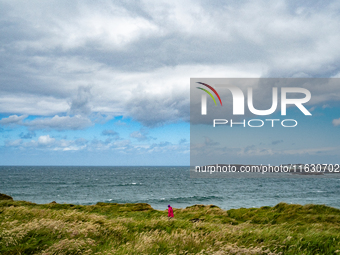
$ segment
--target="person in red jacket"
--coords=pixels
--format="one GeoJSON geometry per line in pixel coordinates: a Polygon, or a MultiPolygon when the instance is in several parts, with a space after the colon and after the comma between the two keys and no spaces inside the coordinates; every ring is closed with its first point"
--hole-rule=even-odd
{"type": "Polygon", "coordinates": [[[174,216],[172,207],[169,205],[168,206],[168,215],[169,219],[173,218],[174,216]]]}

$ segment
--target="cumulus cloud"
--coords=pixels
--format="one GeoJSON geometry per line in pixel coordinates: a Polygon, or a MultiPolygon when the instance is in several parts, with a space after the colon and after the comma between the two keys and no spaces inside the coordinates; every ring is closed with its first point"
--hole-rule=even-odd
{"type": "Polygon", "coordinates": [[[140,122],[145,126],[150,127],[181,121],[188,121],[189,117],[189,100],[186,94],[178,95],[173,96],[168,94],[162,95],[158,97],[154,95],[145,95],[141,94],[137,97],[133,98],[128,102],[129,106],[128,110],[128,114],[136,120],[140,122]]]}
{"type": "Polygon", "coordinates": [[[59,97],[56,93],[50,96],[41,95],[40,93],[32,94],[25,94],[17,93],[14,89],[11,93],[6,93],[0,84],[0,89],[3,93],[0,94],[0,112],[5,113],[11,113],[29,115],[50,115],[67,112],[69,110],[69,106],[65,98],[54,98],[59,97]]]}
{"type": "Polygon", "coordinates": [[[17,147],[21,145],[22,143],[22,139],[17,139],[15,140],[9,140],[5,142],[5,146],[10,147],[17,147]]]}
{"type": "Polygon", "coordinates": [[[147,140],[147,137],[139,131],[134,131],[136,132],[132,132],[130,135],[130,137],[134,138],[140,141],[147,140]]]}
{"type": "Polygon", "coordinates": [[[44,135],[46,136],[41,136],[37,139],[39,140],[37,141],[39,145],[43,145],[45,146],[53,144],[55,142],[55,138],[52,138],[48,135],[44,135]]]}
{"type": "Polygon", "coordinates": [[[19,116],[15,115],[12,115],[6,118],[2,118],[0,121],[0,125],[11,125],[18,124],[16,125],[22,124],[22,120],[23,120],[28,117],[27,115],[23,115],[19,116]]]}
{"type": "Polygon", "coordinates": [[[115,139],[119,139],[119,133],[113,130],[103,130],[101,134],[105,136],[107,136],[111,137],[115,139]]]}
{"type": "MultiPolygon", "coordinates": [[[[201,1],[190,1],[185,5],[180,1],[143,1],[136,3],[111,2],[96,4],[86,1],[65,4],[59,1],[19,3],[15,1],[1,3],[2,17],[0,24],[3,28],[0,43],[0,57],[7,63],[0,78],[0,112],[21,115],[62,116],[66,114],[88,116],[91,112],[131,117],[149,128],[178,121],[187,121],[189,117],[189,77],[331,77],[339,74],[340,51],[338,44],[340,37],[338,24],[340,20],[338,13],[340,7],[338,1],[300,3],[282,0],[269,3],[256,0],[208,3],[201,1]]],[[[331,105],[340,99],[340,86],[313,86],[314,103],[331,105]]]]}
{"type": "Polygon", "coordinates": [[[335,126],[339,126],[340,124],[340,118],[338,119],[334,119],[332,122],[333,125],[335,126]]]}
{"type": "Polygon", "coordinates": [[[143,128],[142,127],[139,131],[135,131],[130,134],[130,137],[135,139],[139,141],[155,140],[157,138],[154,138],[148,135],[149,131],[147,129],[143,128]]]}

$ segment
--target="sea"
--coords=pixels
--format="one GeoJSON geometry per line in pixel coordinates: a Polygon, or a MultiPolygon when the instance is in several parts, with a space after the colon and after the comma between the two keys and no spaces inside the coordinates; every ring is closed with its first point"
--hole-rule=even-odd
{"type": "Polygon", "coordinates": [[[40,204],[53,202],[86,205],[92,205],[98,202],[115,203],[149,203],[154,209],[165,210],[169,204],[176,208],[183,208],[197,204],[212,204],[224,209],[239,208],[246,208],[266,206],[273,206],[281,202],[292,204],[322,204],[334,207],[340,208],[340,177],[318,177],[302,176],[295,178],[285,176],[273,178],[265,175],[257,175],[251,178],[241,175],[234,178],[191,178],[189,167],[130,166],[101,167],[89,166],[0,166],[0,192],[11,196],[16,200],[24,200],[40,204]]]}

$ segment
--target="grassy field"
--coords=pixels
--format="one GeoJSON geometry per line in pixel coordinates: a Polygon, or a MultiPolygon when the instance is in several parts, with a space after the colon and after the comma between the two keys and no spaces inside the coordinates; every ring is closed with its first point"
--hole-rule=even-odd
{"type": "Polygon", "coordinates": [[[0,204],[0,254],[216,254],[337,254],[340,250],[340,210],[322,205],[290,205],[281,203],[273,207],[249,208],[233,209],[226,211],[212,205],[205,206],[201,205],[190,206],[185,209],[174,209],[175,218],[170,221],[167,217],[167,212],[152,209],[149,204],[118,204],[98,203],[94,205],[83,206],[68,204],[38,204],[22,201],[2,200],[0,204]]]}

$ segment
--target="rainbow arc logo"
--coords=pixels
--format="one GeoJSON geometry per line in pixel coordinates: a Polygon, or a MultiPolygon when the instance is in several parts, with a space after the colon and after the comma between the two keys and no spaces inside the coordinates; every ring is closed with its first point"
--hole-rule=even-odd
{"type": "MultiPolygon", "coordinates": [[[[220,97],[216,90],[211,86],[207,84],[201,82],[197,82],[197,83],[205,86],[210,89],[210,90],[214,92],[214,93],[217,97],[218,98],[221,105],[222,107],[222,102],[220,97]]],[[[216,105],[217,105],[216,101],[214,97],[211,92],[203,88],[199,87],[196,88],[204,91],[206,92],[206,93],[210,95],[210,96],[213,100],[215,104],[216,105]]]]}

